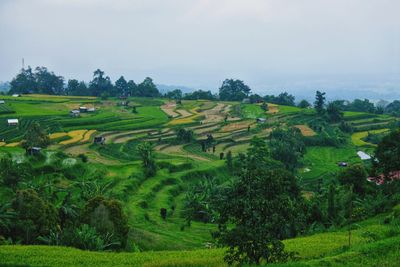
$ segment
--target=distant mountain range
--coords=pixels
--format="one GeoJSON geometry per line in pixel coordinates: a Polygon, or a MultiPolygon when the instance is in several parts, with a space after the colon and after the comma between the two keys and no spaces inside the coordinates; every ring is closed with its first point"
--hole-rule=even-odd
{"type": "Polygon", "coordinates": [[[10,83],[8,82],[1,82],[0,80],[0,92],[7,92],[10,88],[10,83]]]}
{"type": "Polygon", "coordinates": [[[157,84],[156,85],[158,89],[161,93],[164,93],[175,90],[175,89],[179,89],[184,93],[189,93],[195,91],[196,89],[184,86],[171,85],[157,84]]]}

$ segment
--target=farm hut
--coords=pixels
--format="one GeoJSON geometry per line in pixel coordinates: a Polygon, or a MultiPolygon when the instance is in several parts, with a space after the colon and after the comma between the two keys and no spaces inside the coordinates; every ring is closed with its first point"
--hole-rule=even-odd
{"type": "Polygon", "coordinates": [[[40,154],[41,150],[41,148],[39,147],[31,147],[33,148],[28,148],[26,149],[26,153],[29,155],[36,155],[40,154]]]}
{"type": "Polygon", "coordinates": [[[250,103],[250,99],[248,98],[244,98],[242,101],[243,104],[249,104],[250,103]]]}
{"type": "Polygon", "coordinates": [[[370,160],[371,158],[371,156],[366,153],[362,151],[358,151],[357,154],[360,158],[362,160],[370,160]]]}
{"type": "Polygon", "coordinates": [[[19,120],[17,119],[8,119],[7,121],[9,126],[17,126],[19,122],[19,120]]]}
{"type": "Polygon", "coordinates": [[[5,104],[5,101],[4,100],[0,100],[0,104],[5,104]]]}
{"type": "Polygon", "coordinates": [[[127,96],[126,95],[122,95],[119,97],[122,101],[123,100],[127,99],[127,96]]]}
{"type": "Polygon", "coordinates": [[[82,113],[84,113],[88,112],[88,108],[84,106],[80,106],[82,107],[79,107],[79,111],[82,113]]]}
{"type": "Polygon", "coordinates": [[[258,118],[256,119],[257,123],[265,123],[266,121],[266,119],[264,118],[258,118]]]}
{"type": "Polygon", "coordinates": [[[21,97],[21,94],[13,94],[12,97],[21,97]]]}
{"type": "Polygon", "coordinates": [[[103,145],[105,142],[105,137],[101,136],[97,136],[99,137],[95,137],[94,140],[94,144],[98,144],[103,145]]]}
{"type": "Polygon", "coordinates": [[[96,109],[93,107],[94,108],[89,108],[88,107],[87,112],[95,112],[96,109]]]}
{"type": "Polygon", "coordinates": [[[339,162],[338,165],[340,167],[347,167],[348,165],[348,163],[346,162],[339,162]]]}
{"type": "Polygon", "coordinates": [[[70,112],[70,116],[73,117],[79,117],[80,115],[80,111],[78,110],[71,110],[70,112]]]}

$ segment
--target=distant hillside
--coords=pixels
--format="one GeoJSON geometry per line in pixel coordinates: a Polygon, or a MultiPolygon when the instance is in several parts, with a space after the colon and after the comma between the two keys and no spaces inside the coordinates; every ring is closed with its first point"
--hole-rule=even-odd
{"type": "Polygon", "coordinates": [[[170,85],[158,84],[156,85],[158,89],[161,93],[165,93],[176,89],[180,89],[183,93],[189,93],[195,91],[195,89],[184,86],[170,85]]]}
{"type": "Polygon", "coordinates": [[[7,92],[10,88],[10,83],[8,82],[1,82],[0,80],[0,92],[7,92]]]}

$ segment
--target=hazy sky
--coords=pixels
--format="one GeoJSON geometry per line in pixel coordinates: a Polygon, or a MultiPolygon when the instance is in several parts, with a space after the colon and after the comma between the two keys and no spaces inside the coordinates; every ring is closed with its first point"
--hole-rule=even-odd
{"type": "Polygon", "coordinates": [[[290,80],[314,83],[317,78],[341,76],[370,77],[377,75],[400,75],[400,0],[394,0],[94,0],[0,0],[0,80],[10,80],[21,69],[21,59],[25,57],[25,65],[45,66],[66,78],[90,79],[94,70],[99,67],[114,80],[121,74],[130,79],[140,81],[147,76],[153,77],[157,83],[180,85],[210,89],[217,88],[224,78],[241,78],[257,91],[261,91],[273,84],[283,85],[290,80]]]}

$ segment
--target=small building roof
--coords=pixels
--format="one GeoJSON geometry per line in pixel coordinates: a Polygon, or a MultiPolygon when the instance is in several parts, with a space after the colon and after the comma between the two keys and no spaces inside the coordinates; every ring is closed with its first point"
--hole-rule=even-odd
{"type": "Polygon", "coordinates": [[[371,158],[371,156],[366,153],[362,151],[358,151],[357,154],[361,159],[362,160],[370,160],[371,158]]]}
{"type": "Polygon", "coordinates": [[[80,106],[82,107],[79,107],[79,109],[86,109],[88,108],[84,106],[80,106]]]}
{"type": "Polygon", "coordinates": [[[7,120],[9,124],[17,124],[19,122],[18,119],[9,119],[7,120]]]}
{"type": "Polygon", "coordinates": [[[70,113],[80,113],[80,111],[78,110],[71,110],[70,113]]]}
{"type": "Polygon", "coordinates": [[[0,100],[0,104],[4,104],[6,102],[4,100],[0,100]]]}
{"type": "Polygon", "coordinates": [[[12,97],[20,97],[22,95],[18,94],[12,94],[12,97]]]}

